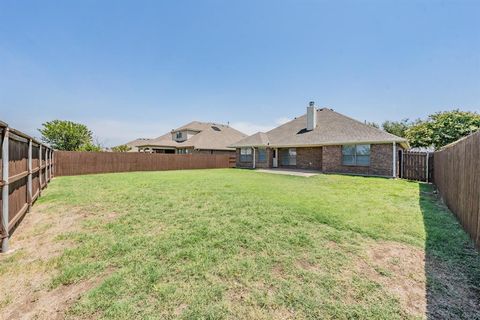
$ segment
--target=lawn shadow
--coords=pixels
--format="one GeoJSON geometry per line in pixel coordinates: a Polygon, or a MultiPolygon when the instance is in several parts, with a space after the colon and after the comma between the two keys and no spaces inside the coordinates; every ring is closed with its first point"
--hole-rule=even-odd
{"type": "Polygon", "coordinates": [[[426,184],[419,183],[419,203],[423,216],[426,237],[425,244],[425,273],[426,279],[427,319],[480,319],[480,252],[474,248],[473,243],[454,216],[440,200],[434,192],[434,186],[426,184]]]}

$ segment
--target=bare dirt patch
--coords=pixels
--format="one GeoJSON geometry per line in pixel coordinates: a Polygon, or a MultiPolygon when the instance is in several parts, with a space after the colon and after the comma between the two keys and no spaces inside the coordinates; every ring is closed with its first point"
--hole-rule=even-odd
{"type": "Polygon", "coordinates": [[[427,308],[426,287],[425,264],[425,255],[424,250],[410,246],[393,242],[380,242],[372,245],[367,248],[364,255],[356,259],[355,271],[382,285],[383,288],[397,298],[406,313],[412,316],[425,317],[427,308]]]}
{"type": "Polygon", "coordinates": [[[54,207],[55,209],[46,205],[35,205],[15,231],[11,239],[12,252],[0,255],[0,288],[8,288],[7,292],[0,297],[0,319],[63,319],[66,311],[71,304],[78,300],[81,295],[89,289],[97,285],[101,278],[97,278],[85,281],[68,286],[61,286],[51,290],[49,286],[56,273],[54,260],[62,254],[65,249],[74,246],[72,242],[58,239],[59,235],[81,229],[81,220],[90,214],[78,209],[54,207]]]}

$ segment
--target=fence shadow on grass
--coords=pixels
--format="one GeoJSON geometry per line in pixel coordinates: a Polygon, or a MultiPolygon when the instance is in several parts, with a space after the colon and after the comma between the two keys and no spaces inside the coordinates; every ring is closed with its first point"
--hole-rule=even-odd
{"type": "Polygon", "coordinates": [[[419,183],[420,207],[422,211],[426,235],[425,252],[425,263],[427,310],[427,319],[480,319],[480,253],[475,248],[469,237],[464,231],[453,215],[434,193],[434,188],[430,185],[419,183]]]}

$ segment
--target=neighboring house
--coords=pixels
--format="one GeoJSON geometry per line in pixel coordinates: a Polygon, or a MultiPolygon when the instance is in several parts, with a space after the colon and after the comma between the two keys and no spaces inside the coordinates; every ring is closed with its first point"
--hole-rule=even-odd
{"type": "Polygon", "coordinates": [[[218,154],[230,154],[235,155],[235,148],[230,147],[231,144],[247,136],[243,133],[234,129],[227,125],[194,121],[155,139],[144,141],[139,147],[140,151],[156,153],[169,153],[186,154],[195,153],[218,154]]]}
{"type": "Polygon", "coordinates": [[[327,108],[317,109],[311,101],[306,114],[265,133],[259,132],[235,143],[231,146],[237,148],[237,167],[244,168],[292,168],[314,170],[330,173],[342,173],[393,177],[397,175],[398,153],[409,147],[407,140],[370,126],[327,108]]]}
{"type": "Polygon", "coordinates": [[[124,144],[131,148],[128,152],[138,152],[139,150],[138,146],[142,145],[142,144],[151,139],[144,138],[141,138],[134,140],[124,144]]]}

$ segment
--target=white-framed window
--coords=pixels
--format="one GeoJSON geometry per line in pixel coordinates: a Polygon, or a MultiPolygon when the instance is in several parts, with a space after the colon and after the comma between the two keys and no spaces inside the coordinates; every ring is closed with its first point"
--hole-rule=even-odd
{"type": "Polygon", "coordinates": [[[241,148],[240,151],[240,161],[243,162],[247,162],[252,161],[252,148],[241,148]]]}
{"type": "Polygon", "coordinates": [[[266,148],[258,148],[258,160],[259,162],[263,162],[267,161],[267,155],[266,148]]]}
{"type": "Polygon", "coordinates": [[[342,165],[359,166],[370,166],[370,144],[359,144],[357,145],[342,145],[342,165]]]}
{"type": "Polygon", "coordinates": [[[177,132],[176,135],[176,139],[182,139],[183,135],[182,132],[177,132]]]}

